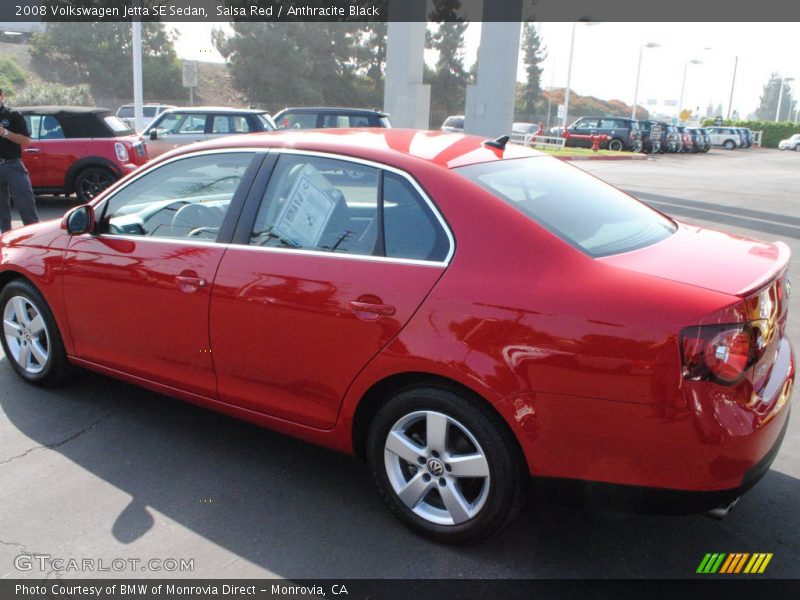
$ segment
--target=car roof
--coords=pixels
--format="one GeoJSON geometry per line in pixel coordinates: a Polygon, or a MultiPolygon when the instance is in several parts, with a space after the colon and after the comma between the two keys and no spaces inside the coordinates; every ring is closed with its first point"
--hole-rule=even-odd
{"type": "Polygon", "coordinates": [[[539,156],[545,154],[516,144],[508,144],[504,150],[483,145],[487,138],[476,136],[443,132],[439,130],[428,130],[373,128],[340,129],[322,130],[287,130],[226,137],[181,147],[164,155],[172,157],[201,150],[221,149],[280,148],[335,154],[374,161],[404,169],[412,168],[422,161],[447,169],[500,160],[539,156]]]}
{"type": "Polygon", "coordinates": [[[174,112],[199,113],[209,113],[207,112],[222,113],[249,114],[268,114],[266,110],[243,108],[220,107],[214,106],[200,106],[196,107],[174,107],[167,110],[162,113],[163,114],[174,112]]]}
{"type": "Polygon", "coordinates": [[[375,109],[371,109],[344,107],[285,107],[276,114],[281,114],[285,112],[306,113],[342,113],[344,112],[352,114],[375,115],[383,117],[388,117],[389,113],[375,109]]]}
{"type": "Polygon", "coordinates": [[[22,112],[35,112],[41,114],[48,114],[52,115],[61,114],[84,114],[112,112],[110,109],[99,107],[67,106],[60,106],[51,105],[47,106],[28,106],[16,107],[13,109],[22,112]]]}

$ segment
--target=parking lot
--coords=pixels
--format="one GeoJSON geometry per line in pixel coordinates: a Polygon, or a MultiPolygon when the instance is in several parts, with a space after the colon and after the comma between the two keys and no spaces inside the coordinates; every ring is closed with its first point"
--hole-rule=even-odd
{"type": "MultiPolygon", "coordinates": [[[[773,468],[722,523],[699,515],[677,517],[629,513],[535,492],[519,519],[501,534],[476,546],[457,548],[434,544],[409,532],[385,508],[361,462],[89,372],[63,388],[41,389],[22,383],[6,364],[0,364],[0,488],[3,492],[0,532],[0,577],[108,577],[289,578],[549,578],[618,577],[655,578],[692,576],[706,552],[774,552],[766,577],[800,577],[800,521],[793,510],[800,492],[800,425],[795,417],[773,468]],[[50,568],[19,571],[13,559],[22,552],[99,561],[138,559],[137,567],[103,572],[65,572],[50,568]],[[193,570],[164,572],[158,568],[169,559],[193,561],[193,570]]],[[[715,149],[705,156],[665,155],[649,161],[581,161],[574,164],[618,186],[664,212],[681,219],[766,240],[782,239],[792,248],[795,276],[800,258],[800,208],[795,204],[800,186],[800,153],[767,150],[728,151],[715,149]]],[[[75,204],[74,199],[39,198],[42,217],[56,217],[75,204]]],[[[790,339],[800,341],[800,298],[791,297],[790,339]]],[[[130,319],[147,319],[146,307],[130,319]]]]}

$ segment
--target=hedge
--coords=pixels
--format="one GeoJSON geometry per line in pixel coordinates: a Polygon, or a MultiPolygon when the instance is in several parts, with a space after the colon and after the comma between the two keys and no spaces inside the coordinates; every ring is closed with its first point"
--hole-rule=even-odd
{"type": "MultiPolygon", "coordinates": [[[[788,138],[795,133],[800,133],[800,124],[789,122],[782,122],[755,120],[724,120],[721,126],[741,127],[748,128],[754,131],[762,131],[761,145],[764,147],[777,148],[780,141],[788,138]]],[[[704,120],[702,126],[705,127],[715,125],[715,121],[712,117],[704,120]]]]}

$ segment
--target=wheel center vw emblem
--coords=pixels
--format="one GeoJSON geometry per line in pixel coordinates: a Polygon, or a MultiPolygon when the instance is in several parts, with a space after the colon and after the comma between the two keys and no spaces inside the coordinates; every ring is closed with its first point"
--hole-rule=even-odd
{"type": "Polygon", "coordinates": [[[426,465],[427,469],[432,476],[437,477],[441,477],[444,473],[444,467],[442,463],[438,460],[432,458],[427,461],[426,465]]]}

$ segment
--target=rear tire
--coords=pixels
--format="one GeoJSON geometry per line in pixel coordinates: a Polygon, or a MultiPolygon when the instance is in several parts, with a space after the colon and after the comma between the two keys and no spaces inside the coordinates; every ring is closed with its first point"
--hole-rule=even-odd
{"type": "Polygon", "coordinates": [[[737,147],[736,146],[735,142],[731,140],[727,140],[724,144],[725,149],[731,151],[729,150],[733,150],[737,147]]]}
{"type": "Polygon", "coordinates": [[[612,151],[622,151],[624,147],[624,145],[622,141],[618,139],[614,139],[609,142],[608,149],[612,151]]]}
{"type": "Polygon", "coordinates": [[[2,312],[4,329],[0,342],[10,365],[23,380],[33,384],[48,386],[64,382],[72,373],[72,367],[68,361],[61,336],[49,307],[39,291],[28,280],[18,279],[7,284],[0,293],[0,308],[2,312]]]}
{"type": "Polygon", "coordinates": [[[498,416],[475,398],[434,387],[416,387],[401,391],[386,402],[372,421],[367,442],[367,460],[374,479],[389,509],[406,525],[417,532],[436,541],[455,544],[477,541],[496,533],[512,520],[523,504],[528,476],[521,453],[513,437],[498,416]]]}

